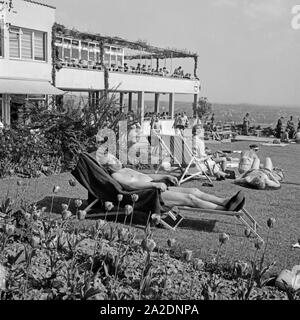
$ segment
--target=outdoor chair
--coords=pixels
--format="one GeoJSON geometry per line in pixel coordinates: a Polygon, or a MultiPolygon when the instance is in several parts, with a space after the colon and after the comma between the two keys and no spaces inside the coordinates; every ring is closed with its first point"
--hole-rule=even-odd
{"type": "Polygon", "coordinates": [[[160,163],[156,172],[158,172],[162,164],[167,157],[171,158],[174,164],[178,166],[182,173],[182,174],[179,180],[179,185],[189,180],[194,178],[201,177],[206,178],[212,185],[213,182],[203,169],[203,165],[208,168],[210,167],[206,164],[206,160],[210,157],[200,158],[193,155],[192,148],[188,145],[188,140],[181,135],[173,135],[155,134],[156,138],[159,140],[161,149],[161,159],[160,163]],[[164,150],[166,152],[163,154],[164,150]]]}
{"type": "Polygon", "coordinates": [[[76,167],[71,173],[76,179],[88,192],[88,205],[85,209],[87,212],[91,210],[100,210],[95,214],[87,214],[92,218],[97,218],[110,216],[118,214],[114,211],[103,213],[103,202],[110,201],[116,206],[119,203],[117,199],[119,194],[123,195],[123,199],[119,204],[120,209],[119,214],[124,214],[124,208],[126,204],[133,205],[132,195],[137,194],[139,198],[135,204],[134,209],[136,214],[145,214],[148,221],[149,214],[156,213],[162,215],[166,214],[169,220],[172,212],[182,213],[192,211],[193,213],[193,218],[201,218],[203,213],[208,213],[214,215],[222,215],[236,218],[257,237],[263,240],[257,232],[258,224],[249,212],[245,208],[238,212],[204,209],[185,207],[171,208],[165,205],[161,197],[161,191],[155,188],[149,188],[141,190],[127,191],[115,180],[109,174],[103,166],[99,165],[95,158],[89,154],[85,153],[81,153],[76,167]]]}

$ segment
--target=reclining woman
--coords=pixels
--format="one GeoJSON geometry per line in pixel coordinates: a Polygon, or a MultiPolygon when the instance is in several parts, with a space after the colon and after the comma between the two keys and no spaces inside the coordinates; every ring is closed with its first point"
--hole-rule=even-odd
{"type": "Polygon", "coordinates": [[[176,177],[170,175],[154,174],[144,174],[129,168],[124,168],[121,162],[116,157],[109,153],[105,152],[100,148],[97,150],[96,157],[97,162],[105,168],[109,173],[124,189],[129,191],[154,187],[161,190],[162,199],[166,205],[171,207],[176,206],[184,206],[196,208],[221,210],[228,211],[238,211],[242,209],[245,203],[245,195],[240,191],[230,198],[222,198],[205,193],[196,188],[187,188],[177,187],[178,181],[176,177]]]}
{"type": "Polygon", "coordinates": [[[281,187],[280,183],[283,179],[283,172],[279,169],[274,169],[272,162],[270,158],[266,158],[263,168],[260,164],[260,158],[255,158],[250,169],[244,173],[241,177],[235,180],[235,183],[241,185],[261,190],[268,189],[277,189],[281,187]]]}

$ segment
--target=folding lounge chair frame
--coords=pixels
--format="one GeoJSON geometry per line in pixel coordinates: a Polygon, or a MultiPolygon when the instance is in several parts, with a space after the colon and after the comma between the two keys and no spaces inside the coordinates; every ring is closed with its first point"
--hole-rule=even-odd
{"type": "MultiPolygon", "coordinates": [[[[179,185],[187,181],[196,177],[205,177],[212,185],[213,183],[209,176],[202,169],[199,164],[202,163],[206,165],[209,171],[211,170],[206,162],[207,158],[202,159],[197,157],[193,155],[192,151],[187,143],[187,142],[183,136],[179,135],[174,136],[170,135],[166,135],[156,134],[156,137],[159,139],[161,147],[167,151],[170,156],[179,166],[182,172],[181,178],[179,180],[179,185]],[[172,152],[169,147],[164,140],[165,137],[168,137],[169,141],[171,141],[171,137],[174,137],[174,154],[176,145],[175,143],[176,139],[180,139],[180,141],[184,149],[184,157],[186,157],[186,153],[190,158],[190,159],[186,168],[183,168],[182,164],[172,152]],[[198,171],[195,173],[188,175],[189,170],[194,163],[198,171]]],[[[161,165],[160,164],[156,172],[158,172],[161,165]]]]}
{"type": "MultiPolygon", "coordinates": [[[[194,213],[199,214],[199,216],[203,213],[207,213],[215,215],[219,215],[235,217],[259,239],[264,241],[257,231],[257,229],[261,227],[257,222],[253,216],[244,208],[238,212],[218,210],[208,209],[204,209],[185,207],[178,207],[180,213],[185,211],[189,212],[191,211],[194,213]],[[248,218],[248,221],[244,218],[248,218]]],[[[100,213],[90,214],[88,218],[93,218],[98,217],[96,218],[111,216],[115,216],[117,212],[111,212],[107,213],[100,213]]],[[[88,212],[100,199],[96,199],[83,210],[88,212]]],[[[124,210],[120,209],[118,215],[124,215],[124,210]]]]}

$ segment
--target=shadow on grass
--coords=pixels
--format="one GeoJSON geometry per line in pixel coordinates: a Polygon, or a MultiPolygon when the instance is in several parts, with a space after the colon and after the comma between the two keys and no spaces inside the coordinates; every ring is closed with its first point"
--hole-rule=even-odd
{"type": "MultiPolygon", "coordinates": [[[[204,218],[198,219],[188,216],[185,216],[183,220],[178,227],[177,230],[184,229],[207,232],[210,233],[217,233],[221,232],[219,225],[223,225],[222,230],[225,224],[225,229],[231,229],[230,235],[240,236],[239,232],[235,232],[233,225],[235,225],[235,222],[226,221],[222,221],[214,219],[208,219],[204,218]]],[[[52,214],[62,214],[62,204],[69,204],[69,209],[74,215],[76,211],[75,202],[78,198],[71,198],[55,196],[52,198],[51,196],[47,196],[38,202],[38,206],[43,207],[47,207],[46,213],[51,211],[52,214]]],[[[143,228],[147,224],[148,218],[148,214],[144,212],[134,211],[132,222],[136,227],[143,228]]],[[[125,218],[124,211],[120,210],[117,217],[117,211],[109,212],[106,218],[108,222],[109,221],[124,224],[125,218]]],[[[94,208],[89,211],[86,218],[88,220],[105,219],[105,211],[100,208],[94,208]]],[[[82,210],[88,206],[87,200],[82,200],[83,202],[80,208],[82,210]]],[[[130,224],[131,215],[126,218],[126,225],[130,224]]]]}

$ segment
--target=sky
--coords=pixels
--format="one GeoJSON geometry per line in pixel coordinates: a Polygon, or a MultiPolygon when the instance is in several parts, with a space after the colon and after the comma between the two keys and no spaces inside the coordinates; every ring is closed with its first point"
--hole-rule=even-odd
{"type": "MultiPolygon", "coordinates": [[[[208,97],[209,101],[217,103],[252,103],[265,105],[300,106],[300,29],[294,30],[291,25],[293,16],[292,9],[295,5],[300,4],[300,0],[146,0],[83,0],[38,0],[56,7],[56,21],[70,28],[74,27],[79,30],[113,36],[118,36],[132,41],[145,40],[149,43],[156,46],[186,49],[199,54],[198,73],[201,83],[202,90],[201,95],[208,97]]],[[[173,66],[183,65],[185,72],[193,73],[193,59],[178,60],[174,59],[173,66]]]]}

